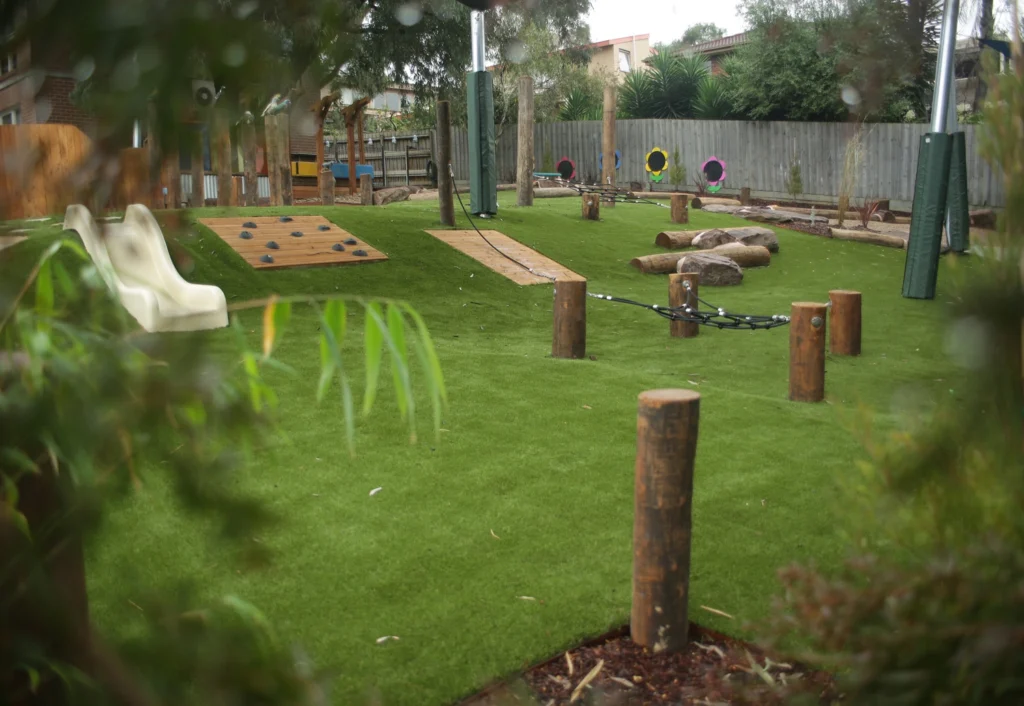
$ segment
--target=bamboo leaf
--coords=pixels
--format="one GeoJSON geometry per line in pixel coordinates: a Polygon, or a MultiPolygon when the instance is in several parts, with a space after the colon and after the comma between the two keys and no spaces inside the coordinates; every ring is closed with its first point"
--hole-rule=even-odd
{"type": "Polygon", "coordinates": [[[383,350],[384,326],[380,316],[380,305],[376,303],[369,303],[366,308],[365,329],[364,341],[365,351],[366,384],[364,393],[363,414],[367,415],[372,408],[376,395],[381,361],[383,350]]]}
{"type": "Polygon", "coordinates": [[[263,336],[262,345],[264,358],[269,357],[274,345],[276,330],[276,325],[275,310],[277,307],[278,299],[277,295],[272,295],[269,300],[264,309],[263,318],[263,336]]]}
{"type": "MultiPolygon", "coordinates": [[[[399,352],[389,331],[380,314],[380,306],[368,305],[367,310],[367,315],[373,317],[382,334],[390,353],[393,364],[399,368],[399,380],[403,383],[397,391],[399,410],[404,420],[407,414],[412,417],[414,413],[412,402],[411,388],[409,384],[408,368],[403,357],[399,352]]],[[[415,432],[413,431],[412,438],[415,442],[415,432]]],[[[413,426],[414,420],[410,419],[410,425],[413,426]]]]}
{"type": "Polygon", "coordinates": [[[35,306],[38,313],[44,317],[52,315],[54,307],[54,296],[52,266],[52,261],[47,259],[40,268],[36,278],[35,296],[36,298],[35,306]]]}
{"type": "Polygon", "coordinates": [[[65,266],[62,263],[55,261],[53,267],[55,278],[64,296],[71,297],[75,295],[77,289],[65,266]]]}
{"type": "Polygon", "coordinates": [[[255,356],[248,352],[243,354],[243,363],[249,384],[250,398],[254,411],[259,412],[262,408],[262,387],[259,381],[259,374],[258,365],[255,356]]]}
{"type": "Polygon", "coordinates": [[[354,455],[354,417],[350,384],[344,366],[340,351],[339,338],[345,334],[345,311],[344,304],[338,300],[332,300],[319,315],[321,323],[321,352],[323,368],[317,394],[322,397],[336,372],[340,379],[342,390],[342,403],[347,443],[350,453],[354,455]]]}
{"type": "Polygon", "coordinates": [[[435,437],[440,437],[442,409],[447,403],[447,396],[442,372],[428,329],[420,316],[409,304],[402,304],[403,308],[415,322],[419,336],[416,347],[417,356],[421,361],[432,407],[435,437]]]}
{"type": "Polygon", "coordinates": [[[388,331],[393,342],[392,353],[392,368],[393,380],[398,394],[400,411],[404,417],[408,414],[411,438],[415,442],[414,402],[408,363],[408,352],[405,335],[405,323],[398,306],[389,303],[387,310],[387,319],[388,331]]]}

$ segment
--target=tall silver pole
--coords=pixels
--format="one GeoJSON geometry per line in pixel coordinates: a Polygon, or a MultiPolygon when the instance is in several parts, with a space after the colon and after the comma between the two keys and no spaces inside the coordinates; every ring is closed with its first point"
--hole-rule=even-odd
{"type": "Polygon", "coordinates": [[[486,70],[485,61],[486,46],[485,45],[485,15],[483,11],[471,11],[472,71],[479,72],[486,70]]]}
{"type": "Polygon", "coordinates": [[[132,148],[140,148],[142,145],[141,130],[141,126],[140,121],[136,120],[133,124],[132,143],[132,148]]]}
{"type": "Polygon", "coordinates": [[[956,40],[957,22],[959,10],[959,0],[945,0],[945,7],[937,62],[935,74],[935,86],[933,94],[931,133],[945,133],[947,129],[948,108],[951,94],[954,88],[952,81],[956,40]]]}

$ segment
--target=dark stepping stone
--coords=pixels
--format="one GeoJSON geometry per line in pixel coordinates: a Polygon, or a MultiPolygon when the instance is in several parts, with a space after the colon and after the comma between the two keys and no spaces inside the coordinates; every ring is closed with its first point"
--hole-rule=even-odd
{"type": "Polygon", "coordinates": [[[297,237],[295,238],[303,237],[303,233],[300,231],[295,231],[291,233],[292,238],[293,237],[297,237]]]}
{"type": "Polygon", "coordinates": [[[265,244],[268,249],[277,250],[279,249],[279,245],[274,241],[269,241],[265,244]]]}
{"type": "Polygon", "coordinates": [[[279,221],[283,223],[292,222],[293,218],[289,216],[280,216],[279,221]]]}
{"type": "Polygon", "coordinates": [[[248,240],[253,238],[253,234],[248,231],[242,231],[239,236],[242,239],[248,240]]]}
{"type": "Polygon", "coordinates": [[[256,223],[251,221],[248,221],[242,224],[244,228],[249,228],[254,229],[258,227],[256,223]]]}
{"type": "Polygon", "coordinates": [[[318,226],[318,230],[321,231],[328,231],[330,230],[330,226],[322,224],[318,226]]]}
{"type": "Polygon", "coordinates": [[[341,244],[337,243],[332,246],[332,250],[336,251],[341,252],[345,251],[345,247],[341,244]]]}
{"type": "Polygon", "coordinates": [[[273,263],[274,261],[273,257],[269,254],[265,254],[260,257],[260,261],[264,263],[273,263]]]}
{"type": "Polygon", "coordinates": [[[344,243],[348,245],[357,245],[358,241],[353,238],[349,238],[345,240],[344,239],[344,243]]]}
{"type": "Polygon", "coordinates": [[[364,250],[360,249],[353,251],[353,255],[360,257],[367,257],[368,253],[364,250]]]}

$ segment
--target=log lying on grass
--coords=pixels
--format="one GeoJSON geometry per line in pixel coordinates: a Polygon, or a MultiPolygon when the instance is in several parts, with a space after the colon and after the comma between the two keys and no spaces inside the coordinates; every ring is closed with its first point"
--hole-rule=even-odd
{"type": "Polygon", "coordinates": [[[692,272],[699,274],[699,286],[728,286],[741,284],[743,279],[743,271],[737,263],[728,257],[710,252],[689,253],[680,259],[677,265],[677,272],[682,273],[692,272]]]}
{"type": "Polygon", "coordinates": [[[762,267],[769,266],[771,259],[771,254],[767,248],[762,246],[747,246],[738,242],[722,244],[711,250],[711,254],[720,255],[727,257],[743,268],[762,267]]]}
{"type": "Polygon", "coordinates": [[[661,247],[668,249],[681,249],[690,247],[694,238],[704,231],[698,230],[690,230],[688,231],[663,231],[656,236],[655,245],[661,247]]]}
{"type": "Polygon", "coordinates": [[[383,206],[395,202],[408,200],[410,196],[410,190],[404,186],[399,186],[380,190],[373,192],[373,204],[377,206],[383,206]]]}
{"type": "Polygon", "coordinates": [[[694,209],[702,209],[709,205],[732,206],[738,207],[742,205],[739,200],[730,198],[699,196],[695,196],[689,201],[694,209]]]}
{"type": "Polygon", "coordinates": [[[901,249],[905,249],[907,241],[900,237],[866,230],[848,230],[832,228],[832,237],[836,239],[860,242],[877,245],[901,249]]]}
{"type": "Polygon", "coordinates": [[[975,227],[992,229],[996,228],[997,222],[997,215],[993,210],[988,209],[969,211],[970,225],[975,227]]]}
{"type": "Polygon", "coordinates": [[[816,215],[813,218],[808,214],[785,210],[746,206],[716,205],[707,205],[703,210],[714,213],[725,213],[749,220],[760,222],[764,222],[780,224],[792,222],[821,223],[827,224],[828,219],[816,215]]]}
{"type": "Polygon", "coordinates": [[[877,222],[894,223],[896,222],[896,216],[891,211],[885,210],[877,210],[871,215],[870,220],[877,222]]]}
{"type": "Polygon", "coordinates": [[[576,190],[563,187],[557,187],[553,188],[538,188],[534,189],[534,198],[546,198],[569,197],[576,197],[580,195],[576,190]]]}
{"type": "Polygon", "coordinates": [[[677,271],[677,262],[687,255],[687,253],[676,252],[672,253],[663,253],[644,256],[632,259],[629,263],[644,274],[665,274],[677,271]]]}

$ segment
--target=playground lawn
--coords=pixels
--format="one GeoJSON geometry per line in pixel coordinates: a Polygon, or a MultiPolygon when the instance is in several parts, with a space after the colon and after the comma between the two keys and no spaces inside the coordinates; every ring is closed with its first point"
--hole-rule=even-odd
{"type": "MultiPolygon", "coordinates": [[[[781,251],[766,269],[748,270],[740,287],[701,290],[711,303],[741,313],[787,313],[793,301],[826,301],[830,288],[858,289],[864,293],[864,354],[857,359],[827,358],[827,403],[803,404],[787,402],[788,328],[751,332],[703,329],[696,340],[669,339],[667,321],[646,310],[595,300],[588,301],[587,361],[551,359],[551,286],[519,287],[423,232],[437,225],[435,202],[412,202],[381,208],[260,208],[259,214],[320,213],[391,256],[386,264],[255,272],[208,230],[184,242],[196,260],[190,279],[220,285],[231,302],[277,294],[381,296],[408,300],[425,316],[444,369],[450,401],[437,442],[422,400],[419,442],[411,446],[390,390],[383,391],[372,414],[359,422],[355,459],[345,449],[339,405],[314,400],[319,361],[314,316],[306,306],[297,310],[277,356],[296,371],[269,375],[280,396],[280,432],[239,481],[239,487],[264,499],[283,521],[258,539],[275,552],[269,569],[241,571],[226,548],[209,540],[208,525],[180,513],[155,481],[111,515],[88,560],[93,614],[104,628],[124,636],[141,622],[133,587],[194,579],[204,599],[235,593],[261,607],[286,639],[301,644],[318,665],[339,668],[332,701],[352,704],[378,697],[386,706],[451,704],[497,678],[629,620],[636,396],[647,388],[690,387],[702,394],[694,499],[691,619],[744,638],[757,636],[747,623],[767,616],[777,589],[776,570],[794,561],[834,567],[847,550],[839,482],[852,477],[863,454],[854,417],[864,408],[872,413],[873,434],[902,428],[907,401],[955,393],[956,375],[945,351],[944,302],[953,262],[943,260],[938,302],[902,300],[903,251],[780,231],[781,251]],[[729,613],[734,621],[706,611],[702,606],[729,613]]],[[[500,215],[480,226],[502,231],[589,278],[589,290],[658,304],[667,302],[667,278],[640,274],[627,265],[630,257],[655,252],[654,235],[671,227],[668,210],[643,204],[602,209],[602,222],[581,222],[579,199],[541,199],[533,209],[515,209],[514,194],[502,194],[500,215]]],[[[351,323],[347,346],[356,378],[361,380],[361,320],[351,323]]],[[[693,212],[691,228],[736,224],[730,217],[693,212]]],[[[203,209],[202,216],[255,213],[244,209],[203,209]]],[[[258,329],[259,313],[245,314],[246,329],[258,329]]]]}

